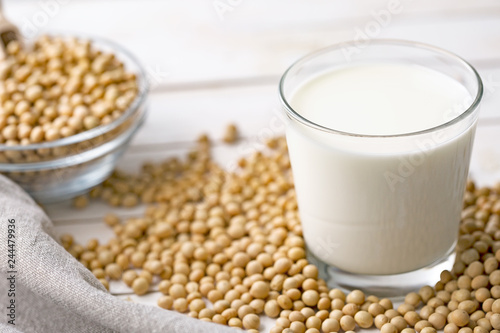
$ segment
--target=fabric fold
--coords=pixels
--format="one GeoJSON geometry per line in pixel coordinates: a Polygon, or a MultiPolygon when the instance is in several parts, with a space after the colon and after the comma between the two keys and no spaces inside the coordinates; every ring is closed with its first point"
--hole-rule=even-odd
{"type": "Polygon", "coordinates": [[[203,322],[178,313],[147,305],[125,301],[110,294],[93,275],[93,274],[74,258],[55,240],[53,224],[41,208],[18,186],[0,174],[0,304],[1,310],[0,331],[9,333],[20,332],[52,333],[61,332],[151,332],[188,333],[235,332],[234,328],[203,322]],[[8,235],[9,224],[15,224],[15,264],[13,270],[9,268],[8,235]],[[15,302],[14,325],[8,323],[11,318],[7,308],[12,298],[15,302]],[[15,298],[8,292],[14,284],[15,298]],[[16,278],[8,280],[12,275],[16,278]]]}

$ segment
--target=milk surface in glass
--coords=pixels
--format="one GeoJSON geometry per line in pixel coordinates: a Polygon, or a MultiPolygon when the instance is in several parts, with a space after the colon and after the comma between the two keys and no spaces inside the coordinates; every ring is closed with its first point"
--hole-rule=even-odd
{"type": "MultiPolygon", "coordinates": [[[[467,176],[474,131],[473,125],[457,136],[447,138],[438,132],[432,140],[415,138],[414,148],[410,150],[380,145],[377,137],[361,147],[350,142],[356,138],[348,135],[325,135],[292,121],[287,128],[287,137],[305,240],[309,250],[324,262],[351,273],[366,274],[393,274],[411,271],[428,266],[451,251],[456,240],[461,208],[461,200],[467,176]]],[[[291,93],[289,104],[298,114],[312,122],[334,130],[359,135],[386,136],[417,132],[436,127],[458,116],[456,109],[462,112],[470,105],[471,97],[468,91],[457,81],[439,72],[416,65],[371,63],[327,71],[308,80],[291,93]]]]}

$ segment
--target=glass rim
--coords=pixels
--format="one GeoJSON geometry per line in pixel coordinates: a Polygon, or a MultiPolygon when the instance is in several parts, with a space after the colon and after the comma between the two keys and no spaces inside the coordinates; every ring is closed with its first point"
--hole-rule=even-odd
{"type": "Polygon", "coordinates": [[[353,137],[379,138],[402,137],[414,136],[434,132],[451,126],[466,118],[476,110],[483,96],[483,83],[477,71],[471,64],[461,57],[447,50],[424,43],[395,39],[372,39],[368,47],[374,44],[379,46],[386,45],[399,46],[425,50],[442,55],[453,60],[470,71],[474,76],[477,82],[477,91],[471,104],[457,116],[450,120],[439,125],[428,128],[422,130],[405,133],[381,135],[373,134],[362,134],[338,130],[318,124],[301,115],[292,108],[285,96],[284,86],[290,71],[298,67],[303,63],[326,53],[346,47],[352,46],[356,47],[356,41],[344,42],[338,43],[312,52],[298,59],[289,66],[282,76],[279,83],[279,98],[286,112],[289,117],[310,128],[330,133],[353,137]]]}
{"type": "Polygon", "coordinates": [[[20,145],[8,146],[4,144],[0,144],[0,151],[23,151],[61,147],[88,141],[111,131],[124,123],[143,105],[149,91],[149,83],[146,76],[146,73],[138,58],[124,47],[105,38],[79,34],[71,35],[64,33],[57,34],[49,33],[45,35],[52,37],[71,38],[75,38],[79,40],[86,40],[112,48],[118,58],[123,56],[137,67],[133,73],[136,75],[139,88],[137,95],[120,117],[107,124],[98,126],[89,130],[83,131],[74,135],[52,141],[47,141],[39,143],[33,143],[26,145],[20,145]]]}

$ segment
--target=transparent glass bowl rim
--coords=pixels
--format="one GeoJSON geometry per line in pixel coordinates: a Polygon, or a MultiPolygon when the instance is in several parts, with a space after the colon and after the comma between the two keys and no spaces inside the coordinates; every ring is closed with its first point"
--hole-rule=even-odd
{"type": "Polygon", "coordinates": [[[374,45],[379,46],[398,46],[426,50],[446,57],[454,61],[472,72],[477,81],[477,92],[471,105],[462,113],[449,121],[437,126],[418,131],[400,134],[382,135],[368,135],[356,133],[345,132],[320,125],[304,117],[292,108],[285,97],[284,86],[290,72],[310,60],[329,52],[340,50],[345,47],[357,47],[357,41],[344,42],[332,45],[318,50],[308,54],[300,58],[296,61],[285,71],[280,80],[279,85],[279,98],[286,112],[289,117],[308,127],[325,132],[341,135],[355,137],[377,138],[402,137],[414,136],[434,132],[453,125],[468,117],[478,107],[483,95],[483,86],[481,78],[473,66],[456,54],[428,44],[412,41],[393,39],[372,39],[367,47],[374,45]]]}
{"type": "Polygon", "coordinates": [[[49,148],[61,147],[87,141],[111,131],[127,121],[144,102],[147,96],[149,88],[149,83],[142,65],[134,55],[122,46],[104,38],[80,34],[70,35],[66,33],[58,34],[49,33],[48,35],[52,37],[71,38],[75,38],[79,40],[89,40],[92,44],[95,42],[110,47],[118,57],[123,56],[129,61],[133,63],[135,67],[136,75],[139,88],[138,94],[134,100],[129,106],[122,116],[110,123],[105,125],[101,125],[89,130],[64,138],[52,141],[26,145],[8,146],[4,144],[0,144],[0,151],[24,151],[49,148]]]}

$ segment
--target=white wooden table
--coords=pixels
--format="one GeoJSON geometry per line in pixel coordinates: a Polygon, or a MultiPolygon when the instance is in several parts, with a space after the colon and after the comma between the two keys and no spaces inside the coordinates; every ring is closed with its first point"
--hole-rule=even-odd
{"type": "MultiPolygon", "coordinates": [[[[485,85],[485,95],[476,137],[471,167],[472,177],[481,185],[492,184],[500,179],[500,3],[496,0],[371,0],[307,0],[214,0],[167,1],[143,0],[129,1],[109,0],[89,1],[73,0],[4,0],[5,13],[27,36],[57,31],[105,37],[123,45],[137,55],[149,73],[153,88],[150,95],[150,113],[146,123],[134,139],[120,165],[122,169],[134,170],[145,160],[161,160],[169,156],[184,154],[192,141],[203,131],[219,141],[225,126],[229,121],[238,124],[244,138],[234,149],[220,146],[215,149],[216,159],[230,169],[238,156],[259,148],[267,136],[283,134],[283,124],[277,97],[277,86],[280,75],[295,59],[313,50],[342,41],[364,38],[398,38],[430,43],[461,55],[479,70],[485,85]]],[[[111,208],[95,202],[87,210],[75,211],[68,201],[46,207],[59,233],[72,233],[80,243],[94,237],[105,242],[113,233],[101,223],[103,215],[111,208]]],[[[142,303],[156,304],[158,291],[138,298],[124,285],[112,284],[112,292],[142,303]]],[[[142,208],[114,210],[123,217],[141,214],[142,208]]],[[[264,321],[264,330],[269,330],[273,322],[264,321]]]]}

